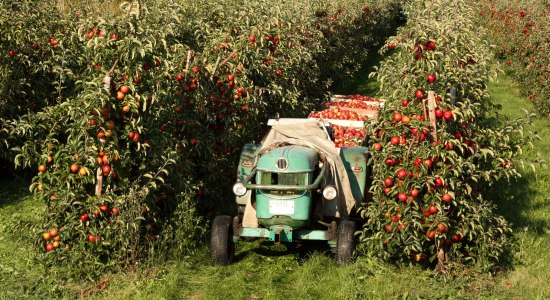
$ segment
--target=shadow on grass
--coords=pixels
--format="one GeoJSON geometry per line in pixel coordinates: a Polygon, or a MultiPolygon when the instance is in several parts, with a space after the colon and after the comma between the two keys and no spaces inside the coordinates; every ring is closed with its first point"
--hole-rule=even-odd
{"type": "MultiPolygon", "coordinates": [[[[487,195],[487,199],[493,201],[497,206],[495,213],[504,217],[507,221],[511,223],[511,227],[515,233],[512,239],[513,243],[510,243],[505,246],[504,252],[495,266],[494,271],[509,271],[515,269],[516,266],[523,262],[517,258],[518,251],[521,251],[517,237],[518,232],[527,232],[531,235],[542,237],[549,230],[548,221],[544,212],[548,210],[548,198],[541,201],[539,187],[540,189],[541,181],[537,181],[533,173],[527,172],[519,178],[506,182],[500,182],[495,186],[491,187],[491,194],[487,195]]],[[[545,180],[542,180],[543,185],[545,180]]]]}
{"type": "Polygon", "coordinates": [[[492,189],[492,194],[487,197],[497,205],[497,212],[503,216],[512,224],[512,228],[516,231],[523,230],[527,230],[538,235],[544,235],[544,232],[548,230],[548,220],[538,217],[537,212],[543,211],[548,205],[545,201],[537,201],[538,190],[537,186],[544,183],[536,180],[535,176],[531,173],[527,173],[520,178],[515,179],[510,182],[500,182],[497,187],[492,189]]]}
{"type": "Polygon", "coordinates": [[[0,208],[7,205],[11,205],[20,201],[28,194],[28,187],[30,183],[32,178],[32,174],[27,170],[24,171],[12,169],[12,164],[9,164],[2,160],[0,160],[0,208]]]}
{"type": "MultiPolygon", "coordinates": [[[[504,216],[512,224],[515,231],[526,230],[537,235],[542,235],[549,229],[547,217],[550,188],[550,177],[547,169],[537,165],[536,173],[528,169],[523,169],[518,166],[518,170],[523,176],[508,182],[500,182],[489,188],[492,194],[487,196],[498,206],[497,212],[504,216]]],[[[489,83],[488,88],[493,103],[497,104],[496,111],[498,113],[497,118],[508,121],[526,117],[523,109],[533,109],[528,99],[522,96],[520,92],[521,87],[512,79],[504,74],[499,74],[499,81],[493,81],[489,83]]],[[[548,160],[548,149],[550,145],[547,138],[549,132],[545,127],[549,124],[535,119],[533,126],[525,129],[540,135],[542,139],[534,142],[533,150],[524,153],[521,158],[528,163],[534,160],[539,153],[542,159],[548,160]]]]}
{"type": "Polygon", "coordinates": [[[331,250],[326,241],[304,241],[289,243],[275,244],[267,240],[264,240],[259,243],[257,247],[247,248],[246,250],[238,251],[233,260],[233,263],[237,263],[243,260],[251,254],[256,254],[263,257],[270,258],[288,256],[292,256],[302,264],[315,253],[321,252],[331,256],[331,250]]]}

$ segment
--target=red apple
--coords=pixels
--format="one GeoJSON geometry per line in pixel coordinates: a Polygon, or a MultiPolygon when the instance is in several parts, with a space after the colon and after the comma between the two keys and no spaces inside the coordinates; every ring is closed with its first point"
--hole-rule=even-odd
{"type": "Polygon", "coordinates": [[[436,108],[435,111],[435,116],[438,118],[442,118],[443,116],[443,112],[440,108],[436,108]]]}
{"type": "Polygon", "coordinates": [[[54,244],[52,243],[47,243],[46,246],[46,251],[53,251],[55,248],[54,244]]]}
{"type": "Polygon", "coordinates": [[[397,171],[397,177],[401,179],[405,179],[407,176],[407,172],[403,169],[401,169],[397,171]]]}
{"type": "Polygon", "coordinates": [[[453,119],[453,114],[451,110],[447,110],[443,112],[443,118],[447,121],[448,121],[452,119],[453,119]]]}
{"type": "Polygon", "coordinates": [[[402,114],[398,112],[394,112],[393,116],[393,120],[394,122],[398,122],[402,120],[402,114]]]}
{"type": "Polygon", "coordinates": [[[87,237],[88,242],[93,243],[97,242],[96,241],[96,236],[91,234],[87,237]]]}
{"type": "Polygon", "coordinates": [[[83,222],[87,222],[89,219],[89,214],[87,213],[85,213],[80,216],[80,220],[83,222]]]}
{"type": "Polygon", "coordinates": [[[424,93],[421,89],[417,89],[415,92],[415,97],[418,99],[423,99],[424,97],[424,93]]]}
{"type": "Polygon", "coordinates": [[[392,145],[399,145],[399,144],[401,140],[398,136],[393,136],[395,137],[392,137],[390,142],[391,142],[392,145]]]}
{"type": "Polygon", "coordinates": [[[104,165],[102,168],[103,173],[105,176],[109,175],[109,174],[111,171],[111,167],[108,165],[104,165]]]}

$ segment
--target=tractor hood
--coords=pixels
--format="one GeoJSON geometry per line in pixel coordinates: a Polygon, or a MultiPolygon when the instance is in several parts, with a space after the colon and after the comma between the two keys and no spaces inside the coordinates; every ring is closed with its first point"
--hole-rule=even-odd
{"type": "Polygon", "coordinates": [[[318,163],[318,153],[313,149],[307,147],[292,145],[275,148],[263,154],[259,159],[257,165],[257,170],[269,172],[288,173],[309,172],[313,171],[318,163]]]}

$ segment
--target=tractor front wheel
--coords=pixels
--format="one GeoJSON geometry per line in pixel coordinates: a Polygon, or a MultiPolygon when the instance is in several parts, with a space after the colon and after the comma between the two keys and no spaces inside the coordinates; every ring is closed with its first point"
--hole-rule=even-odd
{"type": "Polygon", "coordinates": [[[210,245],[211,247],[211,259],[213,265],[218,265],[225,266],[229,264],[233,258],[235,251],[235,246],[233,241],[232,226],[232,217],[225,215],[217,216],[214,220],[212,228],[210,245]]]}
{"type": "Polygon", "coordinates": [[[341,221],[338,227],[337,237],[336,256],[336,263],[339,265],[344,265],[350,263],[352,259],[355,246],[354,240],[355,224],[353,221],[341,221]]]}

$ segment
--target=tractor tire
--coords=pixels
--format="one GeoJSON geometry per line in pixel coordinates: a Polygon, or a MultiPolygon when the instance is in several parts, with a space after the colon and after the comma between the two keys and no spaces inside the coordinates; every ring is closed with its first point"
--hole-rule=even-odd
{"type": "Polygon", "coordinates": [[[232,226],[232,217],[225,215],[217,216],[214,220],[212,227],[210,246],[211,246],[211,259],[213,265],[225,266],[229,264],[232,260],[234,256],[235,250],[235,245],[233,241],[232,226]]]}
{"type": "Polygon", "coordinates": [[[336,252],[335,256],[337,265],[344,265],[348,264],[352,261],[353,255],[355,248],[354,236],[355,228],[355,223],[352,221],[341,221],[339,225],[338,224],[337,241],[336,252]]]}

